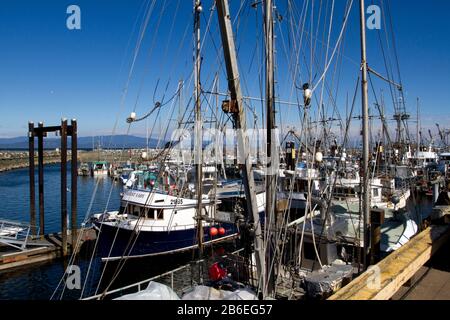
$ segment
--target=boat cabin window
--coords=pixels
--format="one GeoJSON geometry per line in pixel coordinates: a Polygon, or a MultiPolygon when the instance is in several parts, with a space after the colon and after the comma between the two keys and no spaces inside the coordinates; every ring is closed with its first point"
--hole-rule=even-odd
{"type": "Polygon", "coordinates": [[[138,216],[139,217],[142,213],[141,214],[142,210],[141,211],[142,207],[135,205],[130,205],[130,208],[129,213],[135,216],[138,216]]]}
{"type": "Polygon", "coordinates": [[[163,220],[164,218],[164,209],[158,209],[156,210],[157,212],[157,219],[159,220],[163,220]]]}
{"type": "Polygon", "coordinates": [[[164,216],[163,209],[144,208],[140,206],[130,204],[129,206],[128,204],[128,211],[130,215],[133,215],[139,217],[144,217],[148,219],[154,220],[155,218],[160,220],[164,220],[164,216]]]}
{"type": "Polygon", "coordinates": [[[155,210],[151,208],[146,208],[146,218],[154,220],[155,218],[155,210]]]}
{"type": "Polygon", "coordinates": [[[133,216],[140,217],[144,216],[147,217],[149,208],[148,210],[146,207],[145,209],[141,206],[130,204],[129,203],[126,207],[122,205],[119,212],[122,213],[126,213],[133,216]]]}
{"type": "Polygon", "coordinates": [[[339,187],[335,187],[334,192],[336,196],[353,196],[357,193],[356,192],[353,188],[349,187],[343,187],[337,186],[339,187]]]}
{"type": "Polygon", "coordinates": [[[371,189],[373,190],[373,197],[379,197],[379,190],[380,189],[376,188],[371,189]]]}

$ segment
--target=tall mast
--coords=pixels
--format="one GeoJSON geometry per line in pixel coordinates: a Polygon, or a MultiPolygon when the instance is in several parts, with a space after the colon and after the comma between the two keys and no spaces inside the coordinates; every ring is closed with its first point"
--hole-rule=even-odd
{"type": "Polygon", "coordinates": [[[195,64],[194,68],[195,86],[195,150],[195,165],[197,176],[197,184],[196,188],[197,194],[197,230],[198,242],[199,256],[203,257],[203,230],[202,207],[202,180],[203,176],[202,171],[203,156],[202,151],[202,120],[201,115],[200,92],[201,88],[200,87],[200,15],[202,10],[201,1],[199,0],[194,0],[194,22],[195,44],[195,64]]]}
{"type": "Polygon", "coordinates": [[[370,177],[369,170],[369,132],[368,99],[368,88],[367,73],[368,69],[367,65],[366,46],[365,11],[365,4],[364,0],[360,0],[360,22],[361,44],[361,61],[362,83],[362,104],[363,126],[363,159],[362,170],[363,188],[362,209],[364,224],[363,223],[364,231],[364,251],[363,258],[364,268],[367,268],[367,257],[370,246],[369,240],[370,238],[370,192],[369,181],[370,177]]]}
{"type": "Polygon", "coordinates": [[[228,88],[230,92],[230,103],[235,103],[237,110],[233,115],[237,132],[238,147],[240,158],[239,165],[242,172],[247,208],[247,212],[254,225],[254,243],[255,259],[257,271],[257,278],[260,283],[260,288],[264,288],[264,277],[265,271],[264,254],[261,225],[256,200],[256,193],[251,161],[250,162],[249,142],[247,134],[246,116],[240,82],[240,77],[237,62],[236,49],[233,34],[229,9],[228,0],[216,0],[217,8],[218,18],[221,35],[228,82],[228,88]]]}
{"type": "Polygon", "coordinates": [[[148,117],[146,120],[146,155],[148,159],[149,156],[149,132],[148,121],[148,117]]]}
{"type": "MultiPolygon", "coordinates": [[[[275,205],[276,201],[276,176],[274,172],[279,169],[274,167],[274,162],[272,158],[275,154],[273,151],[273,144],[272,139],[274,136],[275,123],[274,106],[274,56],[273,33],[273,4],[272,0],[265,0],[265,21],[264,23],[265,29],[266,83],[266,121],[267,139],[266,152],[267,162],[266,185],[266,205],[265,209],[266,215],[266,231],[269,233],[267,237],[268,241],[266,245],[267,252],[266,257],[267,261],[265,266],[271,266],[274,258],[271,243],[271,239],[273,235],[271,231],[276,225],[275,205]]],[[[267,291],[267,295],[272,295],[274,288],[274,279],[273,272],[266,271],[267,291]]]]}

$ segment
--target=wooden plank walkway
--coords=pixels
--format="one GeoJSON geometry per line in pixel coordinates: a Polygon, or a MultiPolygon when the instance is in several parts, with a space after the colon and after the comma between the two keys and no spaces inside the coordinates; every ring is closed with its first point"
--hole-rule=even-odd
{"type": "Polygon", "coordinates": [[[447,242],[431,259],[430,261],[426,263],[413,278],[412,283],[404,286],[397,294],[392,297],[393,300],[450,300],[450,242],[447,242]]]}
{"type": "Polygon", "coordinates": [[[369,270],[364,273],[329,298],[329,300],[387,300],[393,297],[402,287],[406,283],[417,273],[420,269],[450,238],[450,225],[433,225],[423,231],[401,248],[388,256],[376,265],[379,269],[380,286],[378,288],[372,284],[375,276],[373,271],[369,270]]]}

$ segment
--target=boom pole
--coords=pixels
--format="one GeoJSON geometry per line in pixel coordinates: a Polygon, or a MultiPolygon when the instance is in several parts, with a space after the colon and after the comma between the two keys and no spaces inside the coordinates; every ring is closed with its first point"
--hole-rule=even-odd
{"type": "Polygon", "coordinates": [[[363,262],[365,270],[368,266],[368,261],[367,257],[369,252],[370,244],[370,191],[369,181],[370,177],[369,166],[369,124],[368,91],[367,71],[368,71],[366,48],[365,10],[365,0],[360,0],[360,25],[361,47],[361,62],[362,84],[362,96],[363,134],[362,181],[363,179],[362,207],[364,235],[364,247],[363,262]]]}
{"type": "MultiPolygon", "coordinates": [[[[272,246],[272,237],[274,237],[272,230],[276,229],[276,216],[275,212],[276,194],[276,174],[273,173],[279,169],[275,167],[274,156],[276,156],[272,139],[274,136],[275,123],[274,104],[274,56],[273,33],[273,4],[272,0],[265,0],[265,49],[266,63],[265,67],[266,71],[266,128],[267,132],[266,137],[266,159],[267,163],[266,184],[266,203],[265,210],[266,216],[265,229],[268,234],[266,238],[268,242],[266,245],[267,254],[266,255],[266,265],[271,267],[274,257],[274,249],[272,246]]],[[[266,272],[266,286],[264,290],[270,297],[275,289],[274,272],[270,270],[266,272]]]]}
{"type": "Polygon", "coordinates": [[[202,8],[200,0],[194,0],[194,21],[195,43],[195,68],[194,72],[195,80],[195,129],[194,127],[195,135],[195,164],[197,176],[197,217],[196,215],[197,222],[197,231],[199,255],[201,258],[203,255],[203,237],[204,235],[203,230],[202,207],[202,181],[203,177],[202,168],[203,161],[202,138],[202,121],[201,112],[200,93],[201,93],[200,82],[200,15],[202,8]]]}
{"type": "Polygon", "coordinates": [[[259,281],[259,287],[263,289],[265,285],[264,276],[265,272],[264,253],[261,225],[256,199],[256,194],[254,180],[250,158],[249,142],[247,134],[246,116],[243,101],[243,97],[241,89],[239,72],[237,62],[236,49],[233,34],[229,8],[228,0],[216,0],[217,11],[226,67],[228,83],[228,88],[231,100],[230,104],[236,104],[237,111],[233,115],[237,132],[237,141],[240,159],[239,164],[243,177],[243,181],[246,199],[247,212],[254,225],[254,243],[255,259],[257,270],[257,278],[259,281]]]}

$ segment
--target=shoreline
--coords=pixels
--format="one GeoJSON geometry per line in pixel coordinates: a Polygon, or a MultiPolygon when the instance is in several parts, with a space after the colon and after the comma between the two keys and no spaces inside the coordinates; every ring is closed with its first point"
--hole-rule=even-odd
{"type": "MultiPolygon", "coordinates": [[[[29,163],[27,162],[22,162],[8,165],[2,164],[3,160],[0,160],[0,173],[2,173],[16,170],[28,168],[29,167],[29,163]]],[[[60,159],[44,159],[44,165],[61,163],[60,162],[60,159]]],[[[35,166],[37,167],[37,162],[35,162],[35,166]]]]}
{"type": "MultiPolygon", "coordinates": [[[[28,151],[13,151],[0,151],[0,173],[16,170],[27,168],[29,167],[29,160],[28,151]]],[[[113,161],[117,158],[122,151],[108,150],[102,150],[101,154],[97,151],[92,151],[78,150],[78,162],[89,162],[98,161],[99,158],[104,160],[113,161]]],[[[44,165],[53,164],[61,163],[59,152],[55,151],[44,151],[44,165]]],[[[136,153],[131,156],[133,161],[138,161],[139,159],[136,153]]],[[[67,159],[67,163],[71,162],[71,153],[69,149],[67,159]]],[[[35,165],[37,171],[37,152],[35,158],[35,165]]]]}

